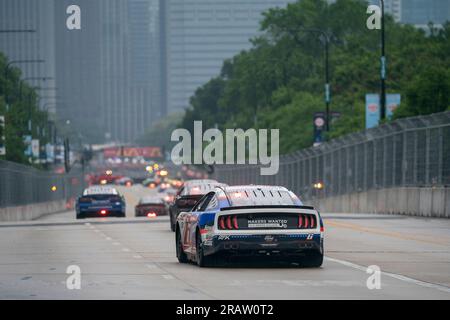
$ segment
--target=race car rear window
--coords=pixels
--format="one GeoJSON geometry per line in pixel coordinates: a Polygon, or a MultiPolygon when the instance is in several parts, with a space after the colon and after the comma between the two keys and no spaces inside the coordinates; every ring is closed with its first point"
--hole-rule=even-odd
{"type": "Polygon", "coordinates": [[[97,186],[99,187],[91,187],[84,190],[83,195],[87,195],[104,194],[117,195],[118,193],[116,189],[115,188],[105,187],[97,186]]]}
{"type": "Polygon", "coordinates": [[[289,192],[285,190],[276,190],[258,189],[254,188],[256,189],[229,191],[228,195],[231,202],[231,206],[242,206],[265,205],[296,205],[296,203],[289,192]]]}

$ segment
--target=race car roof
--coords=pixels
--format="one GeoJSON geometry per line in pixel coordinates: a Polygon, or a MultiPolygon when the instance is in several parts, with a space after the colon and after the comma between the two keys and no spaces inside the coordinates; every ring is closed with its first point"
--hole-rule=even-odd
{"type": "Polygon", "coordinates": [[[164,203],[163,199],[159,198],[160,197],[148,196],[144,196],[146,197],[142,197],[139,202],[141,204],[160,204],[164,203]]]}
{"type": "Polygon", "coordinates": [[[112,187],[104,186],[92,186],[84,190],[83,194],[84,196],[86,195],[105,194],[118,195],[118,193],[116,189],[112,187]]]}
{"type": "Polygon", "coordinates": [[[184,185],[186,186],[193,185],[202,184],[206,184],[210,183],[211,184],[218,183],[218,181],[211,179],[195,179],[193,180],[189,180],[185,181],[184,185]]]}
{"type": "Polygon", "coordinates": [[[214,190],[217,187],[223,187],[227,186],[227,185],[220,183],[214,180],[192,180],[185,184],[183,194],[186,195],[202,195],[214,190]]]}

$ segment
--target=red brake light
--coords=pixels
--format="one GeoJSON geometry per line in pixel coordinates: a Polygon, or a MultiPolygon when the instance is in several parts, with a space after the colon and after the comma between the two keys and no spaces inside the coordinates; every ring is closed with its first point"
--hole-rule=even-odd
{"type": "Polygon", "coordinates": [[[233,216],[232,221],[233,219],[233,227],[236,229],[240,228],[238,226],[237,216],[235,216],[237,215],[233,216]]]}
{"type": "Polygon", "coordinates": [[[107,213],[107,211],[103,209],[100,211],[101,216],[102,215],[106,215],[107,213]]]}
{"type": "Polygon", "coordinates": [[[298,227],[301,228],[303,227],[303,216],[301,215],[299,215],[298,227]]]}
{"type": "Polygon", "coordinates": [[[314,216],[311,215],[310,218],[310,227],[313,228],[315,227],[315,221],[314,216]]]}
{"type": "Polygon", "coordinates": [[[228,229],[233,229],[231,222],[231,216],[228,216],[226,221],[226,225],[228,229]]]}
{"type": "Polygon", "coordinates": [[[154,212],[149,212],[147,215],[148,218],[156,218],[157,216],[158,215],[154,212]]]}
{"type": "Polygon", "coordinates": [[[219,228],[223,230],[224,229],[225,229],[224,217],[222,215],[219,219],[219,228]]]}

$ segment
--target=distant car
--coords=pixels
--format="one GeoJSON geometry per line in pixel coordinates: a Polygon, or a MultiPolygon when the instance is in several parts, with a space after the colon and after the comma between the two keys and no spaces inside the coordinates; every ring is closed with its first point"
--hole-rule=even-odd
{"type": "Polygon", "coordinates": [[[171,188],[172,188],[171,184],[166,182],[162,182],[162,184],[161,182],[158,188],[158,192],[163,192],[171,188]]]}
{"type": "Polygon", "coordinates": [[[125,217],[125,200],[114,187],[101,185],[103,186],[92,186],[84,190],[83,194],[76,200],[76,218],[78,219],[90,217],[108,217],[112,216],[117,217],[125,217]]]}
{"type": "Polygon", "coordinates": [[[189,211],[197,202],[203,196],[218,186],[225,186],[227,185],[217,182],[219,181],[208,179],[200,179],[196,180],[190,180],[185,182],[183,186],[178,192],[173,203],[169,206],[170,224],[171,230],[175,231],[176,222],[178,215],[181,211],[189,211]]]}
{"type": "Polygon", "coordinates": [[[158,184],[158,180],[152,178],[148,178],[142,181],[142,185],[146,187],[151,188],[153,189],[157,187],[159,183],[158,184]]]}
{"type": "Polygon", "coordinates": [[[135,216],[140,217],[145,216],[151,218],[168,214],[168,207],[164,200],[159,197],[146,196],[140,199],[139,203],[135,207],[135,216]]]}
{"type": "Polygon", "coordinates": [[[171,187],[171,188],[166,189],[162,192],[161,196],[162,198],[168,205],[169,206],[174,202],[176,195],[178,191],[178,190],[171,187]]]}
{"type": "Polygon", "coordinates": [[[127,177],[123,177],[118,179],[114,182],[118,185],[131,186],[133,185],[133,180],[131,178],[127,177]]]}
{"type": "Polygon", "coordinates": [[[324,251],[323,242],[324,234],[323,223],[318,211],[312,207],[304,206],[295,194],[283,187],[269,186],[251,186],[219,187],[202,197],[190,212],[181,212],[176,223],[176,252],[179,262],[183,263],[189,260],[196,262],[200,267],[213,266],[224,256],[233,257],[273,257],[278,261],[294,262],[307,267],[318,267],[322,266],[324,251]]]}

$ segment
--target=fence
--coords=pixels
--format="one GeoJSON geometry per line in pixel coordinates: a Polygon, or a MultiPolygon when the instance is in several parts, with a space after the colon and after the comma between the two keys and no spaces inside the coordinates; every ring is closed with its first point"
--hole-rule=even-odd
{"type": "Polygon", "coordinates": [[[48,172],[35,169],[35,168],[10,162],[0,160],[0,208],[39,203],[61,200],[66,200],[81,194],[84,184],[83,176],[81,172],[74,169],[70,174],[55,174],[48,172]],[[57,190],[51,190],[54,185],[57,190]]]}
{"type": "Polygon", "coordinates": [[[231,184],[268,184],[283,185],[306,199],[327,197],[376,189],[395,187],[415,187],[446,186],[450,185],[450,111],[436,114],[402,119],[385,124],[378,127],[347,135],[327,142],[317,147],[312,147],[289,154],[280,157],[280,168],[278,174],[271,176],[260,176],[260,165],[217,166],[215,175],[218,180],[231,184]],[[316,189],[313,185],[319,182],[323,183],[323,189],[316,189]]]}

